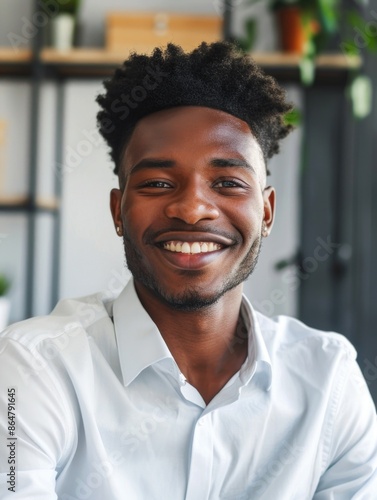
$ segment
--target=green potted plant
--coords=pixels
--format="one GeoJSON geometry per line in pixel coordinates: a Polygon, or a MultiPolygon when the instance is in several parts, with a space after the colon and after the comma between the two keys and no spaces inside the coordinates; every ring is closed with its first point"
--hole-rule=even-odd
{"type": "Polygon", "coordinates": [[[317,0],[275,0],[271,2],[270,7],[275,13],[280,36],[281,47],[284,52],[303,54],[309,49],[308,45],[321,29],[318,19],[317,0]]]}
{"type": "MultiPolygon", "coordinates": [[[[366,24],[360,13],[360,8],[366,4],[368,0],[353,0],[353,8],[344,10],[342,0],[268,0],[268,6],[275,14],[281,41],[281,47],[283,51],[300,54],[301,58],[300,68],[302,82],[309,85],[314,79],[314,60],[316,56],[328,48],[329,41],[333,39],[334,44],[347,55],[357,55],[359,50],[352,36],[355,30],[366,24]]],[[[264,0],[248,0],[248,4],[255,4],[264,0]]],[[[374,39],[370,48],[374,48],[377,43],[374,39]]]]}
{"type": "Polygon", "coordinates": [[[10,283],[6,276],[0,273],[0,332],[7,326],[9,318],[10,304],[9,298],[5,296],[10,287],[10,283]]]}
{"type": "MultiPolygon", "coordinates": [[[[75,28],[76,28],[76,20],[80,2],[80,0],[55,0],[56,11],[50,13],[52,17],[51,30],[51,39],[53,47],[59,50],[68,50],[72,48],[73,44],[75,28]]],[[[50,4],[49,0],[41,0],[46,4],[46,8],[49,8],[50,4]]]]}
{"type": "Polygon", "coordinates": [[[65,13],[69,14],[73,16],[76,16],[79,8],[80,0],[56,0],[58,5],[59,5],[60,13],[65,13]]]}
{"type": "Polygon", "coordinates": [[[341,0],[271,0],[270,7],[274,11],[280,36],[281,46],[283,51],[301,55],[301,61],[300,66],[302,83],[309,84],[314,80],[314,70],[315,66],[314,62],[315,56],[325,48],[330,37],[335,35],[339,29],[340,14],[341,6],[341,0]]]}
{"type": "MultiPolygon", "coordinates": [[[[369,0],[351,0],[348,8],[344,8],[344,2],[340,0],[270,0],[271,9],[275,11],[280,29],[283,50],[298,52],[301,56],[300,69],[302,83],[307,84],[313,83],[315,72],[315,57],[322,52],[327,50],[332,39],[333,45],[347,57],[360,55],[361,49],[365,48],[371,52],[377,52],[377,42],[374,30],[368,33],[368,25],[361,15],[362,8],[367,6],[369,0]],[[299,40],[297,45],[289,39],[295,24],[299,40]],[[292,14],[296,19],[292,21],[292,14]]],[[[362,74],[358,69],[354,69],[348,85],[348,94],[352,102],[353,111],[356,118],[363,118],[370,113],[372,102],[372,85],[369,78],[362,74]]]]}

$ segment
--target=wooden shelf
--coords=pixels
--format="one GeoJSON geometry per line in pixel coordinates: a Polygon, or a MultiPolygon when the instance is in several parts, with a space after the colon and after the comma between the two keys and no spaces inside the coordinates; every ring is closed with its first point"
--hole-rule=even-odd
{"type": "Polygon", "coordinates": [[[107,64],[116,65],[121,64],[128,56],[132,50],[127,50],[120,52],[114,52],[103,49],[99,49],[77,48],[65,51],[60,51],[50,48],[44,48],[41,53],[41,59],[45,64],[78,65],[82,65],[82,66],[94,64],[99,65],[109,65],[107,64]]]}
{"type": "Polygon", "coordinates": [[[0,75],[11,76],[27,76],[31,74],[32,52],[31,50],[24,49],[16,50],[12,48],[0,47],[0,75]]]}
{"type": "Polygon", "coordinates": [[[55,211],[58,210],[59,206],[59,200],[55,198],[51,197],[52,198],[42,197],[38,197],[36,201],[36,207],[41,210],[51,211],[55,211]]]}
{"type": "MultiPolygon", "coordinates": [[[[66,51],[59,51],[49,48],[42,49],[41,59],[45,64],[64,65],[82,65],[82,66],[94,64],[99,65],[119,65],[126,59],[133,49],[131,47],[120,51],[109,51],[105,49],[83,49],[79,48],[66,51]]],[[[299,66],[301,59],[300,55],[275,52],[269,53],[252,53],[250,54],[257,63],[263,66],[271,66],[294,67],[299,66]]],[[[320,55],[316,58],[316,67],[321,68],[328,67],[336,69],[351,69],[359,67],[361,63],[360,57],[356,56],[348,57],[338,53],[329,53],[320,55]]]]}
{"type": "Polygon", "coordinates": [[[39,211],[56,212],[59,207],[59,202],[56,198],[38,197],[35,203],[27,196],[6,196],[0,195],[0,211],[18,211],[22,212],[33,211],[39,211]]]}
{"type": "MultiPolygon", "coordinates": [[[[362,59],[358,56],[347,57],[340,53],[329,53],[319,55],[316,59],[316,64],[313,86],[335,87],[345,87],[349,81],[349,76],[351,72],[361,67],[362,59]]],[[[300,68],[301,59],[300,55],[283,53],[254,53],[250,56],[263,68],[265,72],[273,76],[281,83],[295,83],[302,84],[300,68]]]]}
{"type": "MultiPolygon", "coordinates": [[[[347,57],[339,53],[327,53],[317,56],[316,61],[316,68],[318,69],[331,68],[335,70],[346,70],[359,68],[361,64],[361,58],[358,56],[347,57]]],[[[264,67],[276,66],[287,67],[298,67],[301,61],[301,56],[297,54],[293,54],[274,52],[269,53],[252,53],[251,56],[257,63],[264,67]]]]}
{"type": "MultiPolygon", "coordinates": [[[[41,59],[48,71],[53,75],[64,78],[75,77],[103,78],[113,74],[114,68],[122,64],[132,51],[131,47],[120,52],[115,52],[102,49],[75,49],[65,52],[60,52],[53,49],[44,49],[41,54],[41,59]]],[[[337,53],[333,54],[321,54],[316,61],[316,84],[343,85],[347,82],[349,72],[361,66],[361,60],[358,56],[346,58],[343,54],[337,53]]],[[[279,53],[254,53],[250,56],[267,72],[280,81],[300,83],[300,72],[299,65],[301,60],[300,55],[279,53]]]]}
{"type": "Polygon", "coordinates": [[[10,63],[14,64],[27,63],[31,62],[32,58],[32,51],[27,49],[21,49],[17,50],[12,48],[4,47],[0,47],[0,63],[10,63]]]}
{"type": "MultiPolygon", "coordinates": [[[[46,72],[46,76],[82,78],[99,78],[109,76],[113,73],[114,68],[122,64],[132,51],[132,46],[121,51],[111,51],[100,48],[76,48],[66,51],[61,51],[51,48],[45,48],[41,51],[40,60],[46,72]]],[[[317,82],[332,83],[336,84],[344,82],[350,70],[360,67],[362,61],[358,56],[348,57],[338,53],[332,54],[321,54],[316,60],[316,66],[317,82]]],[[[299,55],[272,52],[270,53],[252,53],[251,57],[270,74],[284,81],[300,81],[299,65],[301,60],[299,55]]],[[[24,50],[16,51],[11,48],[0,48],[0,74],[18,75],[31,72],[32,54],[30,50],[24,50]]]]}

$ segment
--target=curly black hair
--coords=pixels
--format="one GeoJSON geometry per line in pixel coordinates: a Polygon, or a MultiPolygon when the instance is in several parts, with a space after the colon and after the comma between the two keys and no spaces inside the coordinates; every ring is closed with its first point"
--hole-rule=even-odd
{"type": "Polygon", "coordinates": [[[284,115],[293,108],[286,100],[285,92],[271,76],[266,75],[248,55],[243,54],[233,45],[227,42],[217,42],[210,44],[204,42],[192,52],[186,53],[180,47],[171,43],[163,50],[156,47],[151,55],[133,53],[114,74],[112,78],[104,81],[106,92],[96,98],[102,110],[98,112],[97,119],[100,131],[111,149],[110,154],[115,164],[114,173],[118,174],[123,152],[137,122],[142,118],[157,111],[178,106],[201,106],[221,110],[239,118],[247,123],[262,149],[265,162],[279,151],[279,141],[288,135],[293,126],[284,123],[284,115]]]}

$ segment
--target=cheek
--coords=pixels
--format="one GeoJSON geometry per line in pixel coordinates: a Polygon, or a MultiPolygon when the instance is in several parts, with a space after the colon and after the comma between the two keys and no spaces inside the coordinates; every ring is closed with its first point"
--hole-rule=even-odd
{"type": "Polygon", "coordinates": [[[152,204],[148,198],[144,198],[127,196],[122,206],[122,217],[124,226],[129,236],[142,243],[146,231],[160,221],[162,208],[155,203],[152,204]]]}
{"type": "Polygon", "coordinates": [[[143,226],[144,222],[144,217],[147,211],[143,210],[141,206],[128,197],[127,197],[122,206],[122,217],[124,226],[129,236],[131,235],[134,237],[137,233],[139,229],[143,226]]]}
{"type": "Polygon", "coordinates": [[[240,232],[244,239],[255,239],[256,236],[260,236],[263,217],[263,206],[262,199],[260,200],[252,199],[254,200],[246,200],[242,202],[238,201],[234,201],[233,206],[226,209],[223,213],[228,219],[232,221],[234,227],[240,232]]]}

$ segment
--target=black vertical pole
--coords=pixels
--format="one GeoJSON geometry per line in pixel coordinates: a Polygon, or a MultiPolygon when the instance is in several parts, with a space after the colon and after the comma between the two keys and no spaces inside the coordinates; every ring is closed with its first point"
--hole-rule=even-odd
{"type": "MultiPolygon", "coordinates": [[[[33,39],[33,52],[31,86],[30,121],[29,169],[29,207],[27,225],[26,273],[25,300],[25,316],[29,317],[33,315],[33,298],[35,278],[35,254],[36,232],[37,171],[38,161],[38,133],[39,115],[40,93],[40,87],[42,75],[42,67],[40,59],[40,53],[43,41],[43,31],[39,27],[33,39]]],[[[38,0],[34,1],[34,13],[39,9],[38,0]]]]}
{"type": "Polygon", "coordinates": [[[223,36],[224,40],[228,41],[232,41],[232,11],[234,7],[233,5],[233,1],[231,0],[222,0],[223,10],[223,36]]]}
{"type": "Polygon", "coordinates": [[[338,131],[333,138],[337,151],[332,173],[333,187],[333,238],[339,245],[334,251],[334,256],[332,273],[333,277],[333,315],[332,320],[333,328],[347,336],[352,342],[356,342],[355,333],[355,312],[353,306],[353,286],[352,271],[353,261],[352,257],[353,247],[353,219],[355,211],[354,200],[355,172],[354,165],[355,143],[355,121],[352,115],[352,110],[349,102],[344,99],[344,105],[339,114],[338,122],[336,127],[338,131]]]}

